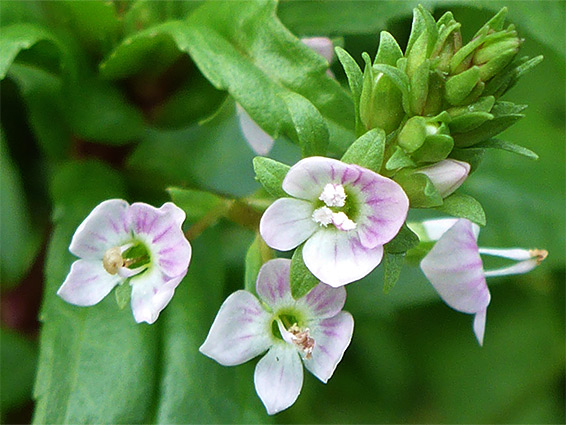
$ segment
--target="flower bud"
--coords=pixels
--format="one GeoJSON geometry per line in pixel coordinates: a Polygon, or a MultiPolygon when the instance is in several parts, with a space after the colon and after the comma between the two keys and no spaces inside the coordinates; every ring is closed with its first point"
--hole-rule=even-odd
{"type": "Polygon", "coordinates": [[[479,66],[482,81],[488,81],[501,71],[514,59],[518,52],[521,42],[517,34],[512,25],[505,31],[494,33],[487,37],[485,42],[475,51],[472,62],[475,65],[479,66]]]}
{"type": "MultiPolygon", "coordinates": [[[[446,100],[453,105],[458,105],[464,103],[474,91],[477,91],[477,87],[483,87],[480,85],[481,79],[481,73],[479,67],[475,66],[448,79],[445,86],[446,100]]],[[[477,97],[482,93],[480,92],[477,97]]]]}
{"type": "Polygon", "coordinates": [[[460,161],[452,159],[447,159],[433,165],[418,169],[416,173],[425,174],[430,180],[440,195],[444,198],[450,195],[460,187],[467,177],[470,171],[470,164],[460,161]]]}

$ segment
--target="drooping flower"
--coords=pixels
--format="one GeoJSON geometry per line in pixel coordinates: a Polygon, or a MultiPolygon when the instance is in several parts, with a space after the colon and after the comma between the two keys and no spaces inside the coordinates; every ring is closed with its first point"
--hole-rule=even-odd
{"type": "Polygon", "coordinates": [[[294,198],[281,198],[274,202],[265,212],[260,222],[260,234],[270,247],[283,251],[291,250],[304,242],[303,259],[306,266],[318,279],[327,284],[336,287],[361,279],[380,264],[383,254],[383,245],[395,237],[406,219],[409,203],[407,196],[397,183],[365,168],[333,159],[320,157],[309,157],[300,161],[290,169],[283,182],[282,189],[294,198]]]}
{"type": "Polygon", "coordinates": [[[478,248],[477,241],[480,227],[465,219],[440,219],[422,222],[422,227],[409,225],[426,240],[437,241],[434,246],[421,262],[420,266],[425,275],[443,300],[452,308],[461,312],[475,315],[473,329],[479,344],[483,345],[486,317],[486,311],[491,299],[490,293],[486,282],[486,277],[501,276],[526,273],[533,269],[546,258],[548,252],[541,250],[478,248]],[[480,254],[495,256],[517,261],[511,266],[485,272],[480,254]]]}
{"type": "Polygon", "coordinates": [[[463,183],[467,177],[471,168],[469,163],[452,159],[446,159],[435,164],[415,170],[418,173],[424,174],[429,178],[440,195],[444,198],[455,192],[463,183]]]}
{"type": "Polygon", "coordinates": [[[186,274],[191,255],[191,246],[183,234],[181,226],[185,218],[185,213],[172,203],[166,203],[159,209],[144,203],[136,203],[129,205],[125,200],[114,199],[103,202],[96,207],[79,226],[74,234],[69,248],[70,252],[80,258],[72,264],[70,271],[57,293],[64,300],[77,306],[91,306],[97,304],[116,286],[126,284],[131,285],[131,306],[136,322],[153,323],[171,299],[176,288],[186,274]]]}
{"type": "Polygon", "coordinates": [[[301,299],[295,300],[291,296],[289,279],[290,269],[290,259],[275,259],[264,264],[258,275],[256,289],[259,299],[249,292],[241,289],[229,296],[222,305],[202,346],[200,352],[225,366],[239,365],[267,351],[255,367],[254,380],[256,391],[271,416],[291,406],[296,400],[301,390],[303,381],[303,365],[324,384],[329,380],[350,342],[353,331],[353,317],[347,312],[342,311],[347,294],[344,288],[333,288],[321,283],[301,299]]]}
{"type": "MultiPolygon", "coordinates": [[[[271,150],[275,140],[257,124],[240,104],[236,103],[236,111],[241,130],[246,140],[254,152],[259,155],[267,155],[271,150]]],[[[326,59],[329,64],[332,63],[334,56],[334,46],[331,40],[325,37],[310,37],[300,39],[304,44],[326,59]]],[[[334,75],[329,68],[326,73],[334,79],[334,75]]]]}

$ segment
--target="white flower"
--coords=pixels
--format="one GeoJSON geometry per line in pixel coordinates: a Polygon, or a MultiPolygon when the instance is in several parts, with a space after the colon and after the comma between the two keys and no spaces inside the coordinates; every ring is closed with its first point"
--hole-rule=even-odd
{"type": "Polygon", "coordinates": [[[440,195],[444,198],[455,192],[463,183],[466,179],[470,171],[471,167],[468,163],[452,159],[446,159],[435,164],[415,170],[416,173],[424,174],[429,178],[440,195]]]}
{"type": "Polygon", "coordinates": [[[547,252],[542,250],[478,248],[477,241],[480,227],[465,219],[441,219],[426,221],[419,225],[410,225],[424,240],[437,241],[433,248],[423,259],[420,265],[422,270],[440,296],[449,306],[458,311],[475,315],[473,329],[479,344],[483,345],[487,309],[491,298],[485,277],[490,277],[526,273],[533,269],[546,258],[547,252]],[[518,261],[515,265],[491,271],[484,271],[480,254],[496,256],[518,261]]]}
{"type": "Polygon", "coordinates": [[[153,323],[172,297],[177,286],[186,274],[191,255],[191,247],[180,228],[185,218],[185,213],[172,203],[166,203],[159,209],[143,203],[135,203],[130,205],[124,200],[114,199],[101,202],[86,218],[77,229],[73,236],[69,251],[81,259],[74,262],[68,275],[56,294],[68,302],[80,306],[91,306],[97,304],[116,286],[122,284],[131,284],[131,305],[136,322],[153,323]]]}
{"type": "Polygon", "coordinates": [[[321,283],[305,296],[297,300],[292,299],[289,282],[290,260],[276,259],[264,264],[258,275],[256,288],[259,299],[247,291],[239,290],[228,297],[220,308],[208,335],[199,351],[225,366],[239,365],[267,351],[256,367],[254,377],[255,388],[269,414],[275,414],[291,406],[297,398],[301,390],[303,381],[303,369],[301,361],[308,370],[325,384],[330,378],[349,344],[353,333],[353,318],[349,313],[341,311],[347,295],[344,288],[332,288],[321,283]]]}

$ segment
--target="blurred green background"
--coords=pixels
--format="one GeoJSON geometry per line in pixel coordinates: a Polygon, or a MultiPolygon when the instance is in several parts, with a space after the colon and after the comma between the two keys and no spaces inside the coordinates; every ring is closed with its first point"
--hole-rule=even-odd
{"type": "MultiPolygon", "coordinates": [[[[232,99],[211,85],[198,69],[172,24],[193,15],[202,2],[157,2],[138,0],[107,2],[1,1],[0,6],[0,70],[7,72],[1,83],[0,199],[1,331],[1,419],[8,423],[60,423],[565,423],[565,114],[565,3],[561,1],[422,1],[437,17],[449,9],[462,24],[465,41],[503,5],[509,8],[508,22],[514,23],[525,40],[521,51],[528,56],[544,55],[544,61],[505,96],[505,100],[528,104],[527,115],[501,137],[534,150],[541,158],[536,162],[505,152],[491,152],[461,189],[481,202],[489,219],[479,238],[481,246],[541,248],[549,249],[549,259],[529,275],[489,280],[493,300],[489,308],[484,348],[478,347],[472,332],[472,317],[455,312],[443,304],[418,269],[404,268],[398,285],[387,295],[383,295],[381,269],[348,288],[347,310],[355,316],[354,339],[327,386],[306,373],[303,391],[294,406],[273,418],[267,416],[253,389],[253,361],[238,368],[224,368],[196,352],[225,296],[243,286],[243,259],[254,234],[223,221],[194,241],[191,271],[156,325],[134,325],[129,309],[119,312],[112,297],[87,310],[67,305],[54,295],[74,258],[66,251],[75,228],[97,203],[113,196],[157,205],[169,199],[165,187],[184,186],[214,189],[233,196],[245,196],[259,188],[250,163],[254,155],[240,132],[232,99]],[[211,115],[225,102],[221,112],[200,126],[199,121],[211,115]]],[[[333,36],[361,63],[361,52],[376,53],[380,30],[391,31],[403,48],[409,34],[413,2],[373,1],[282,1],[277,7],[277,18],[297,36],[333,36]]],[[[298,148],[283,137],[277,139],[271,157],[290,164],[301,157],[298,148]]],[[[339,63],[331,66],[341,84],[347,86],[339,63]]],[[[417,211],[414,218],[432,215],[417,211]]]]}

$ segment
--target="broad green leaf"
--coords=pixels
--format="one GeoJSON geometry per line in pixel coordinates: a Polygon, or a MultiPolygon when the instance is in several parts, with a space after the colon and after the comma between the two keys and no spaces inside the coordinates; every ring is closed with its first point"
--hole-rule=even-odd
{"type": "Polygon", "coordinates": [[[32,266],[41,242],[41,229],[36,229],[32,223],[21,178],[18,169],[12,161],[4,139],[3,132],[0,132],[0,232],[2,236],[0,240],[0,281],[3,288],[15,285],[22,279],[32,266]]]}
{"type": "Polygon", "coordinates": [[[37,356],[37,346],[30,340],[22,334],[10,331],[2,327],[0,330],[0,385],[2,389],[0,396],[0,411],[5,412],[10,409],[21,406],[30,400],[36,368],[37,356]]]}
{"type": "Polygon", "coordinates": [[[204,217],[213,215],[216,210],[221,211],[219,210],[225,211],[229,205],[229,200],[212,193],[198,190],[173,187],[167,189],[172,201],[186,213],[187,219],[186,217],[187,222],[194,223],[204,218],[204,217]]]}
{"type": "Polygon", "coordinates": [[[297,93],[289,92],[281,95],[293,122],[303,157],[314,156],[325,156],[328,147],[329,133],[323,117],[313,104],[297,93]]]}
{"type": "Polygon", "coordinates": [[[313,288],[319,284],[319,280],[311,273],[304,263],[303,258],[303,244],[295,250],[292,257],[290,269],[290,281],[291,293],[294,299],[298,299],[309,293],[313,288]]]}
{"type": "Polygon", "coordinates": [[[260,423],[269,422],[263,406],[255,393],[253,381],[253,368],[256,362],[229,368],[219,364],[199,352],[198,348],[204,341],[218,309],[228,294],[224,293],[224,264],[218,254],[218,248],[223,242],[223,233],[216,229],[212,229],[193,242],[194,255],[187,275],[161,318],[163,334],[162,339],[162,347],[161,376],[156,418],[147,422],[163,424],[180,423],[260,423]]]}
{"type": "Polygon", "coordinates": [[[486,141],[475,145],[474,144],[474,148],[487,149],[499,149],[519,154],[533,160],[538,160],[539,156],[534,152],[526,148],[519,145],[502,140],[498,139],[490,139],[486,141]]]}
{"type": "Polygon", "coordinates": [[[403,267],[405,254],[394,254],[386,252],[384,256],[383,262],[384,272],[384,282],[383,291],[386,295],[391,291],[399,279],[401,271],[403,267]]]}
{"type": "Polygon", "coordinates": [[[282,188],[282,183],[286,175],[290,168],[288,165],[279,162],[265,157],[255,157],[253,161],[253,165],[256,177],[267,191],[276,198],[289,196],[282,188]]]}
{"type": "Polygon", "coordinates": [[[415,247],[419,244],[419,237],[404,223],[398,234],[389,242],[384,246],[385,251],[391,254],[403,254],[407,251],[415,247]]]}
{"type": "Polygon", "coordinates": [[[201,71],[216,88],[228,91],[260,127],[274,137],[284,133],[293,139],[296,132],[281,96],[287,93],[297,93],[311,102],[323,116],[329,129],[331,149],[344,150],[353,136],[352,104],[346,93],[335,80],[326,75],[327,62],[290,33],[275,16],[276,2],[265,0],[256,2],[217,1],[206,3],[190,14],[186,21],[173,21],[138,33],[117,47],[101,65],[101,73],[108,78],[121,78],[139,71],[150,50],[156,47],[148,46],[144,39],[172,40],[180,51],[189,53],[201,71]]]}
{"type": "Polygon", "coordinates": [[[385,132],[380,129],[372,129],[361,136],[350,146],[342,158],[342,162],[356,164],[371,170],[377,173],[379,173],[382,167],[386,141],[385,132]]]}
{"type": "Polygon", "coordinates": [[[444,199],[444,203],[440,206],[435,208],[439,211],[455,217],[465,218],[482,226],[486,226],[486,218],[485,213],[480,203],[472,196],[455,193],[444,199]]]}
{"type": "Polygon", "coordinates": [[[120,175],[104,164],[92,162],[71,162],[58,169],[53,178],[51,187],[54,209],[53,218],[55,226],[48,250],[45,268],[46,282],[44,300],[40,315],[43,324],[40,339],[40,354],[34,394],[36,401],[34,423],[140,423],[150,421],[158,369],[157,358],[157,346],[159,323],[151,326],[135,324],[130,308],[119,309],[112,294],[94,307],[78,307],[66,303],[55,294],[68,272],[74,258],[68,251],[70,240],[78,225],[97,204],[107,198],[124,197],[124,186],[120,175]]]}
{"type": "Polygon", "coordinates": [[[64,109],[65,101],[61,91],[62,87],[61,79],[49,72],[36,67],[25,64],[16,63],[11,66],[7,76],[15,81],[19,88],[28,109],[28,118],[40,147],[47,156],[53,159],[61,159],[66,158],[70,150],[71,138],[70,129],[64,117],[64,109]]]}
{"type": "Polygon", "coordinates": [[[0,40],[0,80],[4,78],[10,66],[20,52],[31,48],[41,41],[47,41],[55,44],[58,48],[60,45],[56,38],[45,28],[37,25],[25,23],[15,24],[2,28],[2,36],[0,40]]]}

